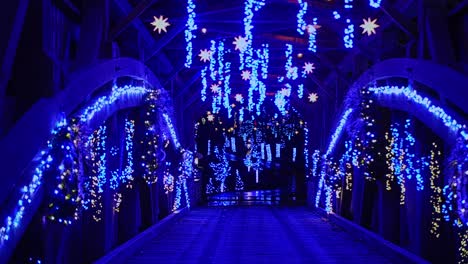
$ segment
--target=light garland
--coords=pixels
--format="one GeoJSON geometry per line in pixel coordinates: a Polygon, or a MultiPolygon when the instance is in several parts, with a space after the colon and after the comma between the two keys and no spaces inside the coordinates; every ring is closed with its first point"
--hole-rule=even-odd
{"type": "Polygon", "coordinates": [[[343,129],[346,124],[349,117],[353,111],[353,109],[352,108],[348,108],[342,116],[338,125],[334,133],[331,138],[329,145],[325,154],[325,156],[329,156],[333,151],[337,142],[338,139],[341,135],[343,131],[343,129]]]}
{"type": "Polygon", "coordinates": [[[313,177],[317,177],[318,176],[317,172],[318,172],[317,170],[320,157],[320,150],[315,150],[312,156],[312,175],[313,177]]]}
{"type": "Polygon", "coordinates": [[[410,87],[405,87],[391,86],[387,86],[375,87],[370,87],[368,90],[378,96],[384,95],[393,96],[401,96],[423,107],[437,119],[443,122],[444,125],[448,128],[454,133],[459,133],[466,140],[468,140],[468,134],[464,130],[466,126],[459,123],[456,119],[451,116],[442,108],[433,104],[431,100],[427,97],[423,97],[410,87]]]}
{"type": "Polygon", "coordinates": [[[265,0],[245,0],[244,9],[244,17],[243,21],[244,25],[244,33],[246,40],[247,44],[245,49],[239,53],[240,58],[240,62],[239,70],[243,70],[246,65],[252,64],[253,56],[253,50],[252,45],[253,39],[252,30],[254,27],[252,23],[253,17],[255,12],[259,11],[265,4],[265,0]]]}
{"type": "Polygon", "coordinates": [[[192,33],[197,30],[198,27],[195,23],[196,14],[195,11],[196,6],[193,0],[187,0],[187,10],[188,16],[186,24],[186,28],[184,34],[185,34],[186,48],[186,59],[185,66],[186,68],[190,68],[192,64],[193,50],[193,44],[192,40],[196,38],[196,37],[197,36],[192,33]]]}
{"type": "Polygon", "coordinates": [[[201,99],[204,103],[206,100],[206,91],[208,87],[207,82],[207,76],[206,78],[207,71],[207,67],[205,66],[201,72],[202,87],[201,94],[201,99]]]}
{"type": "Polygon", "coordinates": [[[227,159],[224,149],[222,155],[219,151],[217,146],[214,149],[214,153],[218,161],[217,163],[215,162],[210,162],[209,165],[213,170],[215,177],[216,180],[219,184],[218,192],[225,192],[227,189],[225,183],[226,179],[229,175],[230,169],[229,162],[227,159]]]}
{"type": "Polygon", "coordinates": [[[243,190],[244,188],[244,182],[243,182],[238,170],[237,168],[236,170],[236,183],[235,190],[238,191],[243,190]]]}
{"type": "Polygon", "coordinates": [[[317,39],[317,30],[320,26],[318,24],[318,20],[317,18],[313,18],[312,25],[309,25],[308,28],[309,39],[308,46],[308,50],[313,52],[317,52],[317,43],[316,45],[317,39]]]}
{"type": "Polygon", "coordinates": [[[91,135],[85,145],[86,148],[90,150],[89,156],[84,157],[91,162],[91,171],[96,173],[96,175],[90,175],[87,182],[85,182],[85,187],[89,196],[83,203],[83,207],[86,211],[90,207],[94,211],[92,216],[94,221],[98,222],[102,220],[103,207],[102,196],[107,179],[106,175],[107,171],[107,164],[106,143],[107,139],[106,130],[107,127],[103,125],[91,135]]]}
{"type": "Polygon", "coordinates": [[[298,0],[300,7],[299,11],[297,15],[297,32],[302,35],[306,34],[305,33],[306,27],[307,25],[304,19],[304,17],[307,12],[308,7],[308,3],[307,2],[302,0],[298,0]]]}
{"type": "Polygon", "coordinates": [[[429,167],[430,171],[430,183],[431,195],[430,202],[432,206],[431,219],[431,223],[430,232],[433,237],[438,238],[440,237],[440,232],[442,217],[442,212],[441,208],[442,202],[442,188],[440,188],[438,183],[441,173],[440,169],[439,160],[441,156],[441,152],[438,148],[437,143],[432,143],[432,147],[430,157],[430,163],[429,167]]]}
{"type": "Polygon", "coordinates": [[[344,35],[343,39],[345,48],[347,48],[349,49],[354,47],[354,43],[353,38],[354,40],[354,26],[351,21],[350,19],[346,19],[347,26],[344,31],[344,35]]]}
{"type": "Polygon", "coordinates": [[[267,144],[266,147],[267,161],[270,162],[272,161],[272,157],[271,146],[270,144],[267,144]]]}
{"type": "Polygon", "coordinates": [[[374,8],[379,8],[381,5],[382,0],[369,0],[369,6],[370,6],[374,8]]]}
{"type": "Polygon", "coordinates": [[[298,87],[298,96],[299,98],[303,98],[304,92],[304,86],[303,84],[299,84],[298,87]]]}
{"type": "Polygon", "coordinates": [[[173,125],[172,121],[167,113],[163,113],[162,116],[163,116],[170,133],[172,140],[173,143],[176,149],[179,149],[181,146],[178,140],[175,129],[173,125]]]}
{"type": "Polygon", "coordinates": [[[123,87],[114,86],[110,95],[101,97],[95,102],[91,105],[84,109],[82,113],[79,115],[79,119],[83,122],[89,122],[93,118],[95,114],[100,112],[106,108],[110,105],[114,104],[116,101],[122,97],[129,96],[143,95],[149,92],[150,90],[144,87],[127,85],[123,87]]]}

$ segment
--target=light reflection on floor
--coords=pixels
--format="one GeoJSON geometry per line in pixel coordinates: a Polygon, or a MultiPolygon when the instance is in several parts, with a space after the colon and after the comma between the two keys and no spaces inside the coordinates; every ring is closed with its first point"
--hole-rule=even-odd
{"type": "Polygon", "coordinates": [[[243,191],[229,192],[218,194],[212,195],[208,197],[208,206],[222,206],[245,205],[279,205],[281,200],[281,191],[278,189],[274,190],[261,190],[243,191]]]}

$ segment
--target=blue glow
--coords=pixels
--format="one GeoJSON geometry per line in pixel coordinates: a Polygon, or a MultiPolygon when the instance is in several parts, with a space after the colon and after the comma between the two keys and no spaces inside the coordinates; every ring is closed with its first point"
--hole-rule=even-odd
{"type": "Polygon", "coordinates": [[[300,4],[300,9],[297,15],[297,32],[302,35],[303,35],[305,34],[305,30],[307,25],[304,19],[304,17],[307,12],[308,6],[307,2],[306,2],[302,0],[298,0],[299,6],[300,4]]]}
{"type": "Polygon", "coordinates": [[[185,67],[190,68],[192,63],[193,51],[193,45],[192,40],[197,37],[192,33],[196,30],[197,30],[197,26],[195,23],[195,19],[196,15],[195,10],[196,6],[193,0],[187,0],[187,10],[188,16],[186,24],[185,34],[186,48],[186,58],[185,67]]]}
{"type": "Polygon", "coordinates": [[[268,77],[268,73],[269,55],[269,45],[267,44],[262,44],[262,48],[261,50],[257,50],[257,55],[259,59],[261,68],[262,75],[262,79],[267,79],[268,77]]]}
{"type": "Polygon", "coordinates": [[[335,19],[337,20],[341,18],[340,14],[336,11],[333,11],[334,20],[335,19]]]}
{"type": "Polygon", "coordinates": [[[275,94],[275,98],[274,102],[280,112],[283,116],[286,115],[286,109],[287,101],[285,97],[286,96],[281,93],[282,92],[278,92],[275,94]]]}
{"type": "Polygon", "coordinates": [[[143,95],[149,92],[150,90],[144,87],[139,87],[127,85],[123,87],[114,86],[110,95],[101,97],[97,100],[92,105],[85,108],[81,115],[79,117],[82,122],[88,122],[93,118],[95,114],[101,111],[110,105],[114,103],[120,98],[125,96],[138,95],[143,95]]]}
{"type": "Polygon", "coordinates": [[[241,64],[240,65],[239,70],[243,70],[246,64],[248,65],[252,63],[253,57],[253,50],[252,45],[253,39],[252,30],[254,27],[252,23],[252,20],[255,12],[259,11],[265,4],[265,0],[246,0],[244,8],[244,17],[243,21],[244,25],[244,33],[247,43],[247,47],[240,52],[240,60],[241,64]]]}
{"type": "Polygon", "coordinates": [[[173,143],[176,149],[179,149],[181,146],[178,140],[178,138],[171,119],[169,117],[167,113],[163,113],[163,116],[167,126],[170,132],[173,143]]]}
{"type": "Polygon", "coordinates": [[[313,155],[312,156],[313,165],[312,166],[312,175],[313,177],[317,177],[318,176],[318,172],[317,170],[320,157],[320,150],[315,150],[313,155]]]}
{"type": "Polygon", "coordinates": [[[443,108],[434,105],[430,99],[426,97],[423,97],[410,87],[384,86],[380,87],[370,87],[369,91],[374,93],[376,95],[387,95],[402,96],[413,102],[422,106],[429,112],[437,119],[443,122],[444,125],[448,128],[454,133],[460,133],[462,137],[466,140],[468,139],[465,129],[467,125],[463,125],[448,114],[446,112],[443,108]]]}
{"type": "Polygon", "coordinates": [[[317,29],[316,28],[318,24],[317,22],[317,18],[313,18],[313,22],[312,25],[309,26],[309,43],[308,50],[312,51],[313,52],[317,52],[317,47],[316,42],[317,36],[316,38],[317,33],[317,29]]]}
{"type": "Polygon", "coordinates": [[[210,77],[212,81],[215,81],[216,79],[216,68],[215,70],[216,65],[216,61],[214,58],[214,56],[217,52],[217,45],[216,41],[212,40],[211,39],[210,54],[210,62],[209,66],[210,72],[210,77]]]}
{"type": "Polygon", "coordinates": [[[231,75],[230,74],[231,63],[229,62],[227,62],[225,66],[225,72],[226,76],[224,80],[224,96],[223,105],[225,109],[226,109],[228,114],[228,118],[231,118],[232,116],[232,110],[229,98],[231,94],[230,79],[231,75]]]}
{"type": "Polygon", "coordinates": [[[205,66],[203,70],[201,72],[202,86],[201,95],[201,99],[203,102],[206,101],[206,92],[208,87],[207,86],[207,80],[206,76],[207,72],[207,66],[205,66]]]}
{"type": "Polygon", "coordinates": [[[345,48],[353,48],[354,30],[354,25],[352,24],[350,19],[346,19],[347,26],[344,31],[344,37],[343,37],[345,48]]]}
{"type": "Polygon", "coordinates": [[[341,118],[339,123],[332,137],[326,152],[325,156],[329,156],[333,151],[335,147],[336,143],[338,139],[341,135],[343,131],[344,126],[345,126],[348,119],[348,118],[353,111],[352,107],[346,110],[346,111],[341,118]]]}
{"type": "Polygon", "coordinates": [[[303,98],[304,90],[304,86],[303,84],[299,84],[298,87],[298,96],[299,98],[303,98]]]}
{"type": "Polygon", "coordinates": [[[374,8],[379,8],[381,5],[382,0],[369,0],[369,5],[374,8]]]}
{"type": "Polygon", "coordinates": [[[238,169],[236,169],[236,183],[235,190],[239,191],[240,190],[244,190],[244,183],[239,173],[238,169]]]}

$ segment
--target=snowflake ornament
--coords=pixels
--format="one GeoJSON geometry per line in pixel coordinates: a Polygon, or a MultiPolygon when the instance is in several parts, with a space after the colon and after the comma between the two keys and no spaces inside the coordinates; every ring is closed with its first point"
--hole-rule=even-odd
{"type": "Polygon", "coordinates": [[[317,68],[314,67],[314,63],[306,62],[304,66],[303,65],[304,73],[307,74],[313,73],[313,70],[317,68]]]}
{"type": "Polygon", "coordinates": [[[158,34],[161,34],[161,31],[163,31],[167,33],[167,27],[170,26],[170,23],[167,22],[168,18],[165,18],[161,15],[158,19],[155,15],[154,17],[153,15],[154,21],[150,24],[155,27],[154,28],[153,31],[158,31],[158,34]]]}
{"type": "Polygon", "coordinates": [[[217,84],[212,84],[210,88],[213,93],[218,93],[220,89],[220,86],[217,84]]]}
{"type": "Polygon", "coordinates": [[[208,121],[213,122],[214,120],[214,115],[210,114],[207,116],[207,119],[208,121]]]}
{"type": "Polygon", "coordinates": [[[236,37],[233,43],[235,46],[235,50],[239,50],[240,52],[244,52],[246,49],[248,45],[247,39],[241,36],[237,36],[239,37],[236,37]]]}
{"type": "Polygon", "coordinates": [[[251,76],[251,72],[249,70],[246,70],[242,71],[241,75],[243,80],[250,80],[251,76]]]}
{"type": "Polygon", "coordinates": [[[202,50],[200,50],[200,52],[198,56],[200,57],[200,61],[205,62],[210,61],[211,59],[211,51],[206,49],[202,50]]]}
{"type": "Polygon", "coordinates": [[[376,33],[375,29],[379,27],[380,26],[376,23],[377,19],[371,20],[371,18],[368,18],[368,20],[364,19],[363,20],[364,23],[359,26],[363,29],[362,35],[363,34],[367,33],[368,35],[369,36],[376,33]]]}
{"type": "Polygon", "coordinates": [[[235,96],[235,100],[238,102],[242,102],[243,101],[243,97],[242,94],[236,94],[235,96]]]}
{"type": "Polygon", "coordinates": [[[318,97],[317,93],[310,93],[308,97],[309,102],[312,103],[317,102],[318,98],[318,97]]]}

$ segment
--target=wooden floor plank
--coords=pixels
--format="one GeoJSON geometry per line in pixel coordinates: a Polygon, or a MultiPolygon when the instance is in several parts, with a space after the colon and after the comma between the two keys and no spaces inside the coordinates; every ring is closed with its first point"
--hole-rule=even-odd
{"type": "Polygon", "coordinates": [[[127,261],[128,264],[145,263],[292,263],[393,263],[374,248],[353,237],[344,230],[331,224],[325,219],[301,207],[245,206],[231,207],[203,207],[194,209],[188,214],[169,227],[165,232],[153,238],[151,242],[146,244],[140,251],[127,261]]]}

